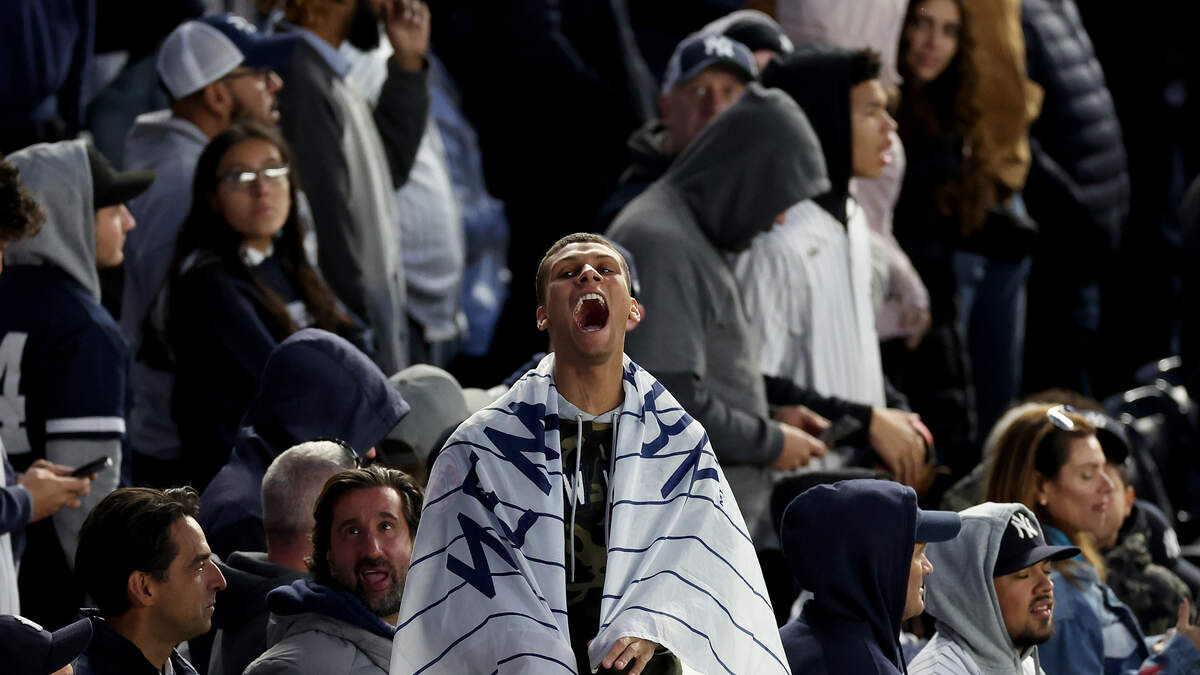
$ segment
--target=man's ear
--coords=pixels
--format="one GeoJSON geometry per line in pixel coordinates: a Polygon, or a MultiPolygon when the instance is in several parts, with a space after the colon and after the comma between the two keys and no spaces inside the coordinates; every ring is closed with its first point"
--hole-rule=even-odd
{"type": "Polygon", "coordinates": [[[1132,511],[1136,497],[1136,492],[1134,486],[1128,485],[1125,489],[1125,495],[1126,499],[1124,517],[1128,518],[1132,511]]]}
{"type": "Polygon", "coordinates": [[[537,321],[536,325],[539,331],[545,331],[548,327],[548,316],[544,305],[542,305],[537,307],[536,313],[537,321]]]}
{"type": "Polygon", "coordinates": [[[669,104],[668,97],[664,94],[660,94],[657,100],[657,106],[660,118],[665,118],[669,110],[669,104]]]}
{"type": "Polygon", "coordinates": [[[223,118],[232,107],[232,95],[224,82],[218,80],[205,86],[202,92],[202,99],[206,107],[213,113],[223,118]]]}
{"type": "Polygon", "coordinates": [[[129,576],[127,580],[127,594],[132,608],[139,608],[152,606],[156,600],[156,590],[152,576],[136,569],[129,576]]]}
{"type": "Polygon", "coordinates": [[[626,324],[626,333],[636,328],[645,317],[645,310],[644,306],[639,304],[637,300],[631,298],[631,302],[630,309],[626,324]]]}

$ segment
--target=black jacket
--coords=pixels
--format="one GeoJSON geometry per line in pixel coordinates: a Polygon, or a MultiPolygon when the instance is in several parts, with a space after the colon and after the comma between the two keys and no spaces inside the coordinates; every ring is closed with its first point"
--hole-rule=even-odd
{"type": "Polygon", "coordinates": [[[1056,249],[1069,242],[1099,251],[1116,250],[1129,209],[1130,193],[1126,154],[1121,130],[1112,99],[1074,0],[1024,0],[1020,7],[1025,40],[1028,76],[1046,91],[1040,117],[1030,130],[1032,164],[1026,186],[1026,201],[1030,214],[1056,249]]]}
{"type": "MultiPolygon", "coordinates": [[[[148,661],[138,647],[108,626],[107,622],[92,610],[85,610],[84,614],[91,621],[93,629],[93,638],[87,649],[74,664],[74,672],[78,675],[159,675],[160,671],[148,661]]],[[[175,675],[198,675],[195,669],[177,650],[173,650],[169,659],[175,675]]]]}

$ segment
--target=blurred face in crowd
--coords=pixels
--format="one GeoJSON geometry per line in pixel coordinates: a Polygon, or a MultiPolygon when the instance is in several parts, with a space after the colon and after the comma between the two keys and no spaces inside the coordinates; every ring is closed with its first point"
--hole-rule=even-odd
{"type": "Polygon", "coordinates": [[[383,486],[351,490],[339,497],[332,510],[330,546],[327,556],[330,575],[340,586],[354,594],[378,616],[394,625],[399,608],[412,550],[412,540],[407,523],[403,516],[403,497],[394,489],[383,486]]]}
{"type": "Polygon", "coordinates": [[[562,247],[547,264],[544,304],[537,309],[538,329],[549,331],[551,348],[562,362],[571,364],[602,363],[623,352],[625,334],[641,321],[641,309],[630,295],[626,272],[619,253],[600,242],[578,242],[562,247]]]}
{"type": "Polygon", "coordinates": [[[660,113],[668,135],[668,152],[673,155],[681,153],[702,130],[718,115],[740,98],[746,85],[740,76],[721,67],[711,67],[703,71],[688,82],[678,84],[659,99],[660,113]]]}
{"type": "Polygon", "coordinates": [[[1102,548],[1109,548],[1116,544],[1121,527],[1131,512],[1135,496],[1134,487],[1125,484],[1120,472],[1120,468],[1111,463],[1107,463],[1103,469],[1114,486],[1108,505],[1108,514],[1105,531],[1096,533],[1097,544],[1102,548]]]}
{"type": "Polygon", "coordinates": [[[1053,633],[1054,585],[1050,578],[1051,562],[1046,560],[1020,570],[992,579],[1006,627],[1016,649],[1021,653],[1029,647],[1041,644],[1049,640],[1053,633]]]}
{"type": "Polygon", "coordinates": [[[123,248],[127,232],[133,229],[136,223],[128,208],[123,204],[105,207],[95,211],[95,231],[96,263],[98,268],[108,268],[120,265],[124,259],[123,248]]]}
{"type": "Polygon", "coordinates": [[[222,215],[231,228],[242,236],[244,245],[266,252],[276,234],[283,228],[291,209],[291,198],[289,189],[290,169],[284,161],[280,150],[268,141],[257,139],[249,139],[233,145],[220,160],[217,171],[218,181],[213,208],[222,215]]]}
{"type": "Polygon", "coordinates": [[[877,178],[892,160],[890,133],[898,127],[887,111],[887,95],[879,79],[870,79],[850,88],[853,176],[865,178],[877,178]]]}
{"type": "Polygon", "coordinates": [[[1105,470],[1106,460],[1098,441],[1094,435],[1071,438],[1069,442],[1068,459],[1054,479],[1037,475],[1038,503],[1043,509],[1051,525],[1070,535],[1080,532],[1086,532],[1096,536],[1104,534],[1111,526],[1110,504],[1114,497],[1114,483],[1105,470]]]}
{"type": "Polygon", "coordinates": [[[346,29],[346,39],[355,48],[365,52],[371,51],[378,47],[380,43],[379,28],[382,0],[357,0],[353,13],[350,15],[346,29]]]}
{"type": "Polygon", "coordinates": [[[903,619],[906,620],[919,615],[924,611],[925,607],[924,597],[925,593],[924,577],[933,573],[934,569],[932,564],[925,555],[926,543],[920,542],[915,544],[911,561],[903,619]]]}
{"type": "Polygon", "coordinates": [[[251,121],[271,125],[278,121],[280,115],[276,109],[277,101],[276,97],[283,85],[281,77],[276,73],[268,69],[256,69],[239,66],[221,80],[228,86],[232,102],[230,114],[230,122],[243,121],[251,121]]]}
{"type": "Polygon", "coordinates": [[[925,0],[910,16],[904,31],[909,50],[902,56],[913,76],[921,83],[927,83],[935,79],[946,69],[958,50],[962,18],[958,5],[952,0],[925,0]]]}
{"type": "Polygon", "coordinates": [[[204,534],[196,520],[190,517],[179,518],[172,526],[170,536],[178,551],[162,581],[147,577],[151,592],[150,597],[154,598],[152,625],[158,627],[160,634],[178,641],[188,640],[209,631],[215,607],[216,594],[227,586],[223,575],[211,559],[211,553],[204,534]]]}

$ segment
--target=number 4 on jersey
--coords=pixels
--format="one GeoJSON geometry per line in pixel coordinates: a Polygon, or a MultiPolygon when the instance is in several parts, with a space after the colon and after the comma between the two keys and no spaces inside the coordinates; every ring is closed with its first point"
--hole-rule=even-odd
{"type": "Polygon", "coordinates": [[[25,398],[19,394],[22,356],[28,333],[18,332],[9,332],[0,343],[0,378],[3,382],[0,392],[0,437],[8,454],[14,455],[28,453],[30,446],[25,427],[25,398]]]}

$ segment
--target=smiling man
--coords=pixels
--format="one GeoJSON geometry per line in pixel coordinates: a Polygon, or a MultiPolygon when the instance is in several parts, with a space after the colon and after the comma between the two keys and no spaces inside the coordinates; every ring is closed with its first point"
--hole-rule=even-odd
{"type": "Polygon", "coordinates": [[[175,648],[179,643],[209,632],[218,592],[225,588],[225,579],[211,559],[211,553],[203,532],[194,517],[199,498],[191,487],[162,490],[147,488],[121,488],[110,494],[96,506],[82,527],[75,564],[85,588],[98,609],[84,612],[92,620],[93,640],[74,670],[81,675],[111,675],[154,672],[193,675],[197,672],[175,648]]]}
{"type": "Polygon", "coordinates": [[[248,675],[283,673],[388,673],[392,640],[412,550],[412,536],[421,518],[422,493],[404,472],[375,465],[334,474],[326,483],[314,509],[313,552],[307,562],[315,580],[302,579],[273,590],[266,598],[272,614],[266,637],[269,648],[244,671],[248,675]]]}
{"type": "Polygon", "coordinates": [[[1072,557],[1080,552],[1075,546],[1047,546],[1036,516],[1022,505],[987,503],[961,511],[962,531],[954,540],[929,545],[926,554],[939,570],[928,582],[927,611],[937,619],[937,633],[908,666],[910,675],[937,673],[941,675],[1024,675],[1041,672],[1036,646],[1049,640],[1053,633],[1054,585],[1050,579],[1050,562],[1072,557]]]}
{"type": "Polygon", "coordinates": [[[551,353],[515,383],[507,394],[463,423],[446,444],[431,473],[423,527],[418,533],[392,657],[392,673],[531,672],[672,673],[684,666],[698,672],[786,673],[769,601],[746,526],[703,429],[653,377],[624,355],[625,334],[643,320],[644,310],[632,296],[627,263],[608,240],[595,234],[572,234],[558,241],[545,255],[537,271],[537,327],[549,333],[551,353]]]}

